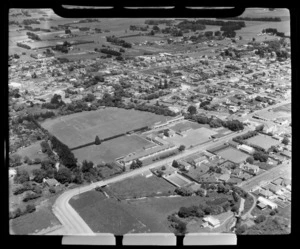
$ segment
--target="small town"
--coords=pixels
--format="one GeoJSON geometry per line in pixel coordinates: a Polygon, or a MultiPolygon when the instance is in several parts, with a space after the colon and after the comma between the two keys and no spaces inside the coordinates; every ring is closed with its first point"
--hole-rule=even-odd
{"type": "Polygon", "coordinates": [[[49,9],[9,9],[9,135],[8,147],[9,181],[9,214],[10,234],[63,235],[106,233],[121,235],[132,233],[172,233],[179,235],[190,233],[234,233],[239,235],[258,234],[289,234],[291,229],[291,58],[289,10],[285,9],[250,8],[239,17],[231,18],[62,18],[49,9]]]}

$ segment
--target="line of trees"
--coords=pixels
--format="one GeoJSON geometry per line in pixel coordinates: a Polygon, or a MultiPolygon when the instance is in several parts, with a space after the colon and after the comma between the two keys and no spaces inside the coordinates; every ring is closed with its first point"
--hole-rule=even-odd
{"type": "Polygon", "coordinates": [[[119,52],[111,49],[102,48],[102,49],[95,48],[94,50],[97,52],[99,52],[110,55],[116,56],[120,56],[123,55],[119,52]]]}
{"type": "Polygon", "coordinates": [[[39,36],[37,34],[30,32],[25,33],[27,34],[27,35],[30,39],[40,41],[41,40],[39,36]]]}
{"type": "Polygon", "coordinates": [[[286,36],[284,34],[284,32],[277,32],[279,31],[275,28],[265,28],[267,29],[263,29],[262,32],[263,33],[270,33],[277,36],[282,37],[286,36]]]}
{"type": "Polygon", "coordinates": [[[281,18],[279,17],[230,17],[226,18],[216,18],[218,19],[222,19],[239,20],[252,21],[256,21],[273,22],[280,22],[281,20],[281,18]]]}
{"type": "Polygon", "coordinates": [[[106,38],[107,42],[111,42],[113,44],[124,47],[125,48],[131,48],[132,46],[132,44],[127,42],[124,40],[118,38],[113,35],[114,36],[107,36],[106,38]]]}
{"type": "Polygon", "coordinates": [[[23,48],[27,49],[31,49],[31,47],[29,45],[18,42],[17,41],[16,45],[23,48]]]}

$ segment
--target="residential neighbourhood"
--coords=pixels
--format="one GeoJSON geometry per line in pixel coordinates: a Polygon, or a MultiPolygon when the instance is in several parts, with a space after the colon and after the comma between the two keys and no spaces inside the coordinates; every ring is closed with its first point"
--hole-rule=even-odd
{"type": "Polygon", "coordinates": [[[287,234],[291,228],[291,156],[292,152],[291,89],[291,49],[289,31],[289,11],[285,9],[273,9],[251,8],[239,17],[231,19],[179,18],[62,18],[49,9],[10,9],[9,16],[9,133],[8,147],[9,169],[9,218],[11,234],[69,235],[103,233],[122,235],[129,233],[172,233],[179,235],[190,233],[287,234]]]}

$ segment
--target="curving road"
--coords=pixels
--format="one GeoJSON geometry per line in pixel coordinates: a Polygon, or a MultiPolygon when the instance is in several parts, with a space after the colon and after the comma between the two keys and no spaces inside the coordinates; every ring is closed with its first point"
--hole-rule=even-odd
{"type": "MultiPolygon", "coordinates": [[[[119,181],[138,175],[152,168],[158,167],[164,165],[168,163],[172,163],[173,160],[177,160],[181,158],[200,151],[205,149],[209,147],[214,144],[217,145],[221,144],[237,135],[237,133],[235,132],[221,138],[216,142],[211,141],[202,145],[197,146],[183,152],[179,154],[151,164],[135,170],[133,171],[127,172],[120,175],[107,180],[99,181],[86,186],[81,186],[77,188],[69,190],[60,195],[57,199],[53,207],[53,212],[62,224],[63,228],[60,228],[57,232],[61,231],[65,235],[74,235],[91,234],[95,233],[91,229],[80,216],[72,207],[69,203],[70,199],[77,195],[91,190],[98,186],[102,186],[119,181]]],[[[241,134],[248,132],[248,129],[245,129],[241,134]]],[[[47,234],[52,234],[56,232],[52,232],[47,234]]]]}
{"type": "MultiPolygon", "coordinates": [[[[194,147],[183,152],[179,154],[162,160],[132,171],[124,173],[120,175],[107,180],[100,181],[86,186],[81,186],[75,189],[68,190],[58,197],[53,207],[53,212],[62,224],[62,228],[47,234],[56,234],[60,233],[64,235],[70,235],[91,234],[95,233],[91,229],[80,216],[71,206],[68,201],[73,197],[77,195],[91,190],[98,186],[103,186],[108,184],[126,179],[126,178],[135,176],[140,174],[152,168],[158,167],[164,165],[173,161],[200,151],[204,150],[213,145],[219,145],[236,136],[237,135],[241,135],[251,130],[247,127],[240,133],[235,132],[220,138],[217,142],[210,141],[204,144],[194,147]]],[[[271,174],[272,176],[277,175],[285,171],[287,165],[283,164],[248,181],[242,183],[242,184],[239,186],[248,191],[251,186],[253,186],[268,176],[267,178],[269,178],[271,174]]],[[[253,207],[247,213],[247,214],[252,211],[253,207]]]]}

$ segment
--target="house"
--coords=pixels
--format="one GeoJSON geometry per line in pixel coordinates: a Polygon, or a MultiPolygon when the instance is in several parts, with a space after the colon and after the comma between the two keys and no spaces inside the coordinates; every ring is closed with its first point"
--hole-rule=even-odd
{"type": "Polygon", "coordinates": [[[9,178],[14,178],[14,177],[17,173],[16,169],[11,169],[10,167],[9,172],[9,178]]]}
{"type": "Polygon", "coordinates": [[[257,202],[258,204],[261,203],[271,208],[271,209],[275,209],[278,208],[278,205],[275,203],[265,198],[260,196],[259,198],[258,196],[257,202]]]}
{"type": "Polygon", "coordinates": [[[246,152],[250,154],[253,154],[255,151],[255,149],[247,145],[243,144],[241,146],[240,144],[237,148],[242,151],[246,152]]]}
{"type": "Polygon", "coordinates": [[[220,226],[220,220],[216,218],[215,218],[212,216],[208,216],[204,218],[203,217],[203,221],[208,223],[211,228],[215,228],[220,226]]]}
{"type": "Polygon", "coordinates": [[[208,161],[206,157],[205,156],[201,156],[201,157],[193,159],[192,162],[195,166],[199,166],[203,163],[207,163],[208,161]]]}
{"type": "Polygon", "coordinates": [[[266,205],[265,204],[260,202],[260,203],[257,204],[258,207],[262,210],[263,210],[268,206],[266,205]]]}
{"type": "Polygon", "coordinates": [[[242,170],[238,168],[235,169],[230,173],[234,176],[238,176],[238,177],[242,174],[242,170]]]}
{"type": "Polygon", "coordinates": [[[190,170],[188,169],[192,166],[190,164],[182,160],[180,160],[178,161],[179,165],[183,166],[185,169],[186,170],[190,170]]]}
{"type": "Polygon", "coordinates": [[[269,187],[269,191],[270,191],[275,194],[279,193],[282,187],[283,186],[272,185],[274,184],[270,184],[268,185],[269,187]]]}
{"type": "Polygon", "coordinates": [[[257,174],[258,173],[260,169],[257,165],[254,165],[247,163],[243,165],[242,164],[241,169],[242,169],[249,172],[253,174],[257,174]]]}
{"type": "Polygon", "coordinates": [[[261,189],[259,192],[260,195],[266,198],[268,198],[272,196],[273,195],[272,192],[268,191],[270,190],[261,189]]]}
{"type": "Polygon", "coordinates": [[[226,173],[221,175],[218,177],[218,179],[219,181],[226,182],[230,179],[230,174],[226,173]]]}
{"type": "Polygon", "coordinates": [[[45,179],[44,177],[43,182],[44,183],[48,186],[50,187],[54,187],[59,185],[59,183],[56,179],[52,178],[54,179],[45,179]]]}

